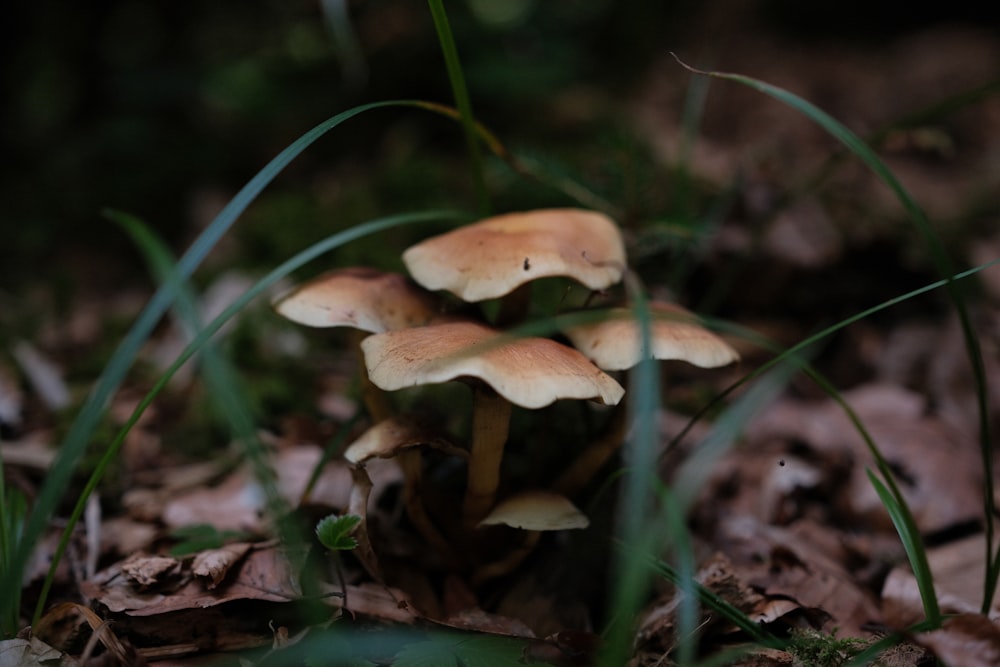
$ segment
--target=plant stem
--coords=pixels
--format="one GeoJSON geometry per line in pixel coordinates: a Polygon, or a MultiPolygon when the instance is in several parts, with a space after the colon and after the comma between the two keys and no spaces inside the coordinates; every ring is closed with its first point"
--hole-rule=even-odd
{"type": "Polygon", "coordinates": [[[479,208],[482,214],[488,214],[490,207],[486,185],[481,151],[477,138],[476,128],[469,95],[454,39],[442,0],[428,0],[429,5],[443,54],[456,105],[460,115],[467,147],[472,163],[474,180],[479,208]]]}

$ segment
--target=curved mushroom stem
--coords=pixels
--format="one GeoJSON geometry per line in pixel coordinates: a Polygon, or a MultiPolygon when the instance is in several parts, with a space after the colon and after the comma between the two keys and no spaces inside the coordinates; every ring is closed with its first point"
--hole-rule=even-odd
{"type": "Polygon", "coordinates": [[[360,344],[363,339],[368,336],[368,332],[360,330],[352,330],[352,345],[359,361],[360,367],[359,375],[361,386],[361,397],[372,423],[377,424],[391,416],[393,411],[386,392],[375,385],[370,379],[367,371],[363,352],[360,344]]]}
{"type": "Polygon", "coordinates": [[[367,529],[367,510],[370,493],[373,485],[364,465],[356,465],[351,468],[352,479],[353,483],[349,498],[348,513],[362,518],[354,530],[353,535],[358,545],[355,551],[359,561],[371,577],[379,582],[383,582],[378,563],[377,557],[374,552],[367,529]]]}
{"type": "Polygon", "coordinates": [[[500,477],[500,467],[505,443],[508,435],[512,404],[486,385],[477,385],[474,389],[473,437],[468,468],[468,480],[463,506],[463,518],[465,526],[471,529],[491,510],[494,505],[500,477]]]}
{"type": "Polygon", "coordinates": [[[555,492],[570,497],[580,492],[621,446],[625,437],[628,410],[626,404],[627,399],[623,398],[621,402],[615,406],[609,420],[600,436],[589,445],[557,479],[552,487],[555,492]]]}
{"type": "Polygon", "coordinates": [[[453,547],[440,531],[436,527],[427,512],[421,496],[422,464],[420,451],[416,448],[408,448],[400,451],[396,456],[397,461],[402,471],[404,478],[404,503],[408,517],[418,531],[437,552],[444,559],[450,564],[457,564],[459,559],[453,547]]]}
{"type": "Polygon", "coordinates": [[[511,552],[499,560],[487,564],[478,569],[473,575],[471,580],[472,586],[477,586],[488,580],[504,575],[512,571],[531,554],[540,540],[541,531],[527,531],[521,543],[511,552]]]}

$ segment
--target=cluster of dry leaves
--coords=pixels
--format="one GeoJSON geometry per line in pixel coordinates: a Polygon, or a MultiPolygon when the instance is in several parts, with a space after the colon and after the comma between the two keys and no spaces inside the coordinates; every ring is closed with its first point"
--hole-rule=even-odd
{"type": "MultiPolygon", "coordinates": [[[[595,632],[602,611],[577,593],[605,587],[601,562],[574,551],[602,543],[608,523],[597,520],[581,542],[550,540],[536,557],[487,596],[478,596],[455,577],[433,582],[423,570],[419,544],[400,526],[399,469],[389,460],[368,465],[373,487],[366,513],[378,532],[373,541],[390,584],[373,581],[349,558],[338,575],[332,559],[320,561],[321,583],[305,591],[298,575],[307,559],[268,538],[264,492],[248,466],[234,457],[189,462],[160,447],[170,417],[152,408],[130,434],[121,459],[125,490],[120,498],[96,497],[58,574],[55,605],[28,637],[3,643],[0,664],[194,664],[208,655],[260,645],[281,646],[295,638],[294,602],[308,599],[358,618],[393,624],[443,623],[453,627],[524,637],[558,637],[561,631],[595,632]],[[223,543],[182,556],[168,552],[179,541],[173,531],[196,525],[210,525],[223,543]]],[[[872,455],[842,409],[806,382],[798,382],[753,419],[713,469],[691,515],[702,585],[775,630],[811,626],[843,636],[869,637],[922,619],[923,610],[899,540],[868,479],[872,455]]],[[[915,647],[896,655],[894,665],[920,664],[929,651],[953,667],[1000,663],[1000,608],[980,615],[986,552],[982,529],[984,477],[974,383],[954,315],[910,316],[853,324],[842,336],[844,352],[825,360],[852,383],[840,387],[892,467],[928,544],[936,589],[944,612],[958,614],[940,630],[911,637],[915,647]]],[[[708,266],[749,251],[768,258],[770,270],[738,282],[736,318],[791,344],[824,318],[795,322],[754,312],[758,303],[779,301],[784,280],[835,268],[839,281],[871,280],[851,273],[850,253],[901,220],[898,206],[875,180],[848,165],[830,180],[831,199],[807,196],[751,230],[784,191],[789,174],[810,173],[831,153],[831,144],[810,124],[737,88],[724,88],[721,101],[706,108],[704,136],[696,144],[691,168],[698,177],[721,186],[744,173],[743,213],[725,222],[708,253],[708,266]]],[[[730,48],[751,55],[740,69],[834,106],[828,110],[862,133],[899,114],[984,81],[1000,58],[997,45],[970,33],[941,32],[910,39],[877,53],[814,52],[778,64],[766,57],[776,50],[745,42],[730,48]]],[[[35,340],[10,349],[11,364],[0,366],[0,422],[4,428],[2,454],[7,482],[32,497],[55,449],[54,415],[73,403],[74,388],[65,379],[75,354],[100,340],[103,320],[136,313],[144,295],[127,292],[78,299],[73,311],[43,326],[35,340]]],[[[996,168],[1000,115],[996,101],[987,100],[950,117],[949,123],[899,132],[882,145],[892,167],[935,220],[973,220],[1000,185],[996,168]]],[[[327,464],[306,498],[304,492],[328,434],[357,408],[342,392],[349,365],[322,370],[315,407],[324,420],[287,419],[280,433],[263,432],[280,496],[311,518],[351,509],[351,470],[339,459],[327,464]]],[[[678,155],[680,72],[669,63],[656,69],[635,101],[636,124],[669,161],[678,155]]],[[[1000,426],[1000,268],[976,276],[981,289],[972,309],[990,387],[989,422],[1000,426]]],[[[653,592],[637,628],[636,665],[660,665],[673,646],[676,593],[667,585],[653,592]]],[[[690,402],[685,379],[716,391],[766,358],[746,347],[742,369],[692,377],[670,369],[668,401],[690,402]]],[[[969,237],[959,261],[968,267],[1000,257],[1000,235],[969,237]]],[[[39,547],[26,578],[28,600],[44,575],[60,528],[57,524],[39,547]]],[[[667,481],[710,426],[702,424],[662,458],[667,481]]],[[[721,646],[743,639],[718,618],[704,618],[704,644],[721,646]]],[[[166,329],[145,350],[148,362],[170,358],[182,334],[166,329]]],[[[131,413],[141,389],[133,386],[117,398],[110,413],[118,425],[131,413]]],[[[743,665],[795,664],[791,653],[768,650],[743,659],[743,665]]],[[[664,410],[660,426],[665,444],[686,424],[686,417],[664,410]]],[[[554,640],[548,661],[580,665],[554,640]]],[[[246,279],[216,286],[223,303],[246,279]]],[[[173,394],[181,397],[195,379],[190,375],[175,382],[173,394]]],[[[828,284],[815,299],[834,299],[843,292],[828,284]]]]}

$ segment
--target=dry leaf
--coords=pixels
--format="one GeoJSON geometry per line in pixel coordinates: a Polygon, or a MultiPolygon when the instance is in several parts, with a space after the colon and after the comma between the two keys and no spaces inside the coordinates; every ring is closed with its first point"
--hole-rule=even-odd
{"type": "MultiPolygon", "coordinates": [[[[932,572],[939,605],[944,613],[977,614],[981,608],[985,573],[985,538],[981,533],[940,546],[928,549],[928,562],[932,572]]],[[[901,565],[893,569],[885,581],[882,592],[883,620],[891,627],[903,627],[923,619],[924,615],[920,594],[916,581],[908,567],[901,565]]],[[[1000,607],[995,596],[990,612],[991,618],[1000,618],[1000,607]]]]}
{"type": "Polygon", "coordinates": [[[112,612],[124,612],[131,616],[152,616],[173,611],[211,607],[235,600],[259,600],[275,602],[286,602],[302,597],[297,582],[297,573],[292,571],[288,558],[282,550],[275,546],[250,552],[231,575],[228,582],[212,590],[206,590],[200,582],[191,580],[169,594],[138,590],[122,575],[122,563],[99,573],[94,579],[82,583],[81,588],[85,594],[103,604],[112,612]]]}
{"type": "Polygon", "coordinates": [[[29,639],[16,638],[0,641],[0,667],[75,667],[80,663],[35,637],[29,639]]]}
{"type": "Polygon", "coordinates": [[[253,546],[251,543],[234,543],[215,549],[206,550],[196,554],[192,563],[192,573],[197,577],[208,578],[207,588],[210,590],[215,588],[223,579],[233,566],[241,560],[253,546]]]}
{"type": "Polygon", "coordinates": [[[950,667],[994,667],[1000,663],[1000,630],[994,622],[979,614],[962,614],[951,618],[947,618],[940,629],[917,635],[915,639],[918,643],[930,649],[934,655],[950,667]]]}

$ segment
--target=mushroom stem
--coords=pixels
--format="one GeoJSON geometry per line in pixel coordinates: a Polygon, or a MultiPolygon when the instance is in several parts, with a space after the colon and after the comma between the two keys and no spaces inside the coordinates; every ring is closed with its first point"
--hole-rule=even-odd
{"type": "Polygon", "coordinates": [[[372,546],[367,528],[367,511],[369,498],[373,485],[364,465],[355,465],[351,470],[353,484],[350,493],[348,507],[348,513],[358,516],[362,519],[355,528],[353,535],[358,545],[354,553],[364,568],[372,578],[381,583],[383,580],[379,569],[377,557],[372,546]]]}
{"type": "Polygon", "coordinates": [[[360,366],[359,374],[361,397],[370,419],[373,424],[378,424],[392,415],[393,411],[386,392],[372,382],[367,371],[363,351],[361,347],[361,341],[368,336],[368,332],[360,330],[352,330],[352,345],[358,358],[360,366]]]}
{"type": "Polygon", "coordinates": [[[477,586],[488,580],[504,575],[512,571],[528,557],[536,547],[540,539],[541,531],[527,531],[520,544],[504,557],[499,560],[488,563],[477,570],[473,574],[471,582],[473,586],[477,586]]]}
{"type": "Polygon", "coordinates": [[[499,484],[500,470],[504,446],[508,435],[512,404],[487,386],[481,385],[474,388],[473,436],[468,467],[468,479],[463,508],[464,524],[471,529],[493,508],[499,484]]]}
{"type": "Polygon", "coordinates": [[[570,497],[576,495],[591,481],[596,474],[621,446],[624,440],[627,423],[627,399],[623,398],[614,408],[611,415],[600,436],[590,444],[557,479],[552,487],[555,492],[570,497]]]}
{"type": "Polygon", "coordinates": [[[422,464],[420,451],[416,448],[400,450],[396,457],[404,477],[404,503],[408,517],[419,532],[444,560],[451,564],[459,563],[459,559],[450,543],[437,528],[426,511],[421,494],[422,464]]]}

